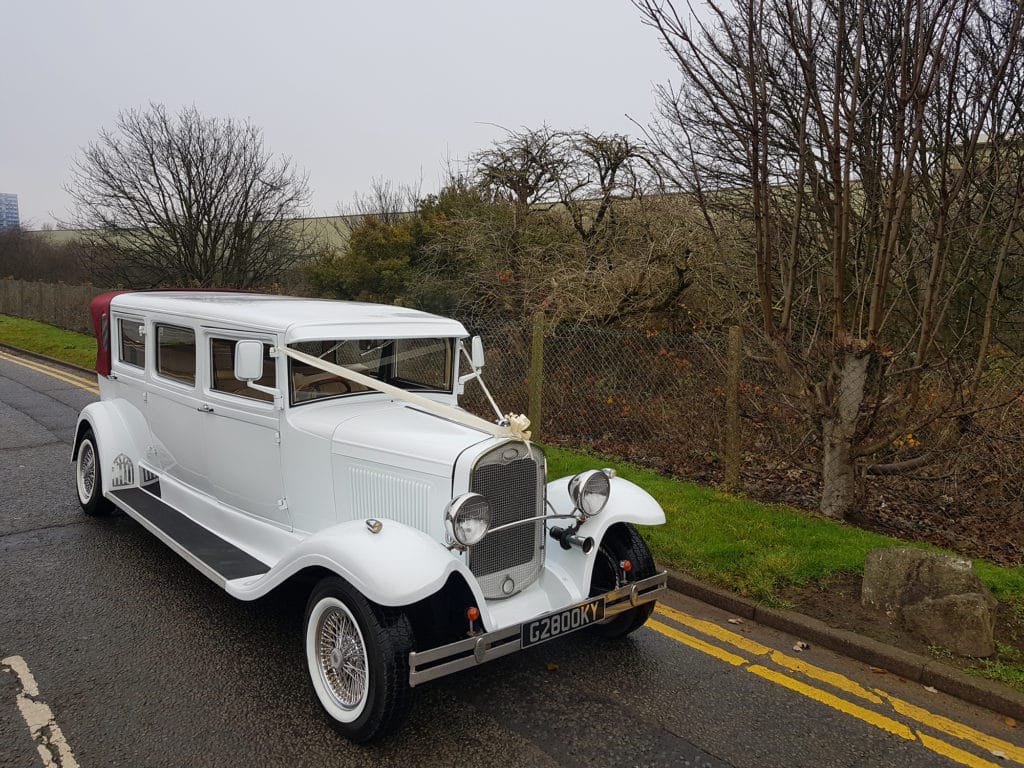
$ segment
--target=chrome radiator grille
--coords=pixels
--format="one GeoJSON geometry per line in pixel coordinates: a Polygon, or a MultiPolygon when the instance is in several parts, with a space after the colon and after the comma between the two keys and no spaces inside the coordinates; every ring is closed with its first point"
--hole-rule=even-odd
{"type": "MultiPolygon", "coordinates": [[[[545,471],[543,453],[534,447],[532,458],[526,445],[513,443],[500,446],[485,455],[476,463],[469,489],[484,496],[490,504],[492,527],[539,516],[544,512],[545,471]]],[[[545,539],[544,521],[540,520],[490,534],[469,550],[469,566],[479,583],[485,598],[491,599],[507,597],[517,593],[537,579],[543,566],[545,539]]]]}

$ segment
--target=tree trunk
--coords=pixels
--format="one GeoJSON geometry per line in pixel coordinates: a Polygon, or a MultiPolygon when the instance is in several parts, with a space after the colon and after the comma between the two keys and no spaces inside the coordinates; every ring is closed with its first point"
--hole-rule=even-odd
{"type": "Polygon", "coordinates": [[[820,511],[827,516],[842,519],[853,510],[856,500],[856,479],[852,445],[856,429],[858,413],[863,399],[871,355],[866,353],[844,352],[838,368],[834,373],[834,397],[828,415],[822,418],[823,449],[822,466],[822,494],[820,511]]]}

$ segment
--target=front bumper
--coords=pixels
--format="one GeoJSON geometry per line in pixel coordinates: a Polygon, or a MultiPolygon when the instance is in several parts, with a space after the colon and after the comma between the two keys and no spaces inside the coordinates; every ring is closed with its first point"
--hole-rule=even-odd
{"type": "MultiPolygon", "coordinates": [[[[413,686],[511,654],[522,649],[522,627],[544,617],[536,617],[527,622],[520,623],[421,652],[411,652],[409,658],[409,685],[413,686]]],[[[667,590],[667,573],[663,572],[642,580],[628,583],[603,595],[605,620],[642,604],[654,601],[667,590]]],[[[573,606],[567,606],[549,615],[553,615],[590,602],[595,598],[589,598],[573,606]]],[[[563,636],[569,632],[562,632],[558,637],[563,636]]]]}

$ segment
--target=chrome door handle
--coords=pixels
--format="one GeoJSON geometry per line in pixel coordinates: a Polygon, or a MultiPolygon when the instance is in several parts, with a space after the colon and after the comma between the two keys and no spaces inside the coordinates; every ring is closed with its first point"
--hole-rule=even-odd
{"type": "Polygon", "coordinates": [[[198,411],[206,413],[210,413],[214,412],[214,408],[207,404],[203,404],[197,408],[197,412],[198,411]]]}

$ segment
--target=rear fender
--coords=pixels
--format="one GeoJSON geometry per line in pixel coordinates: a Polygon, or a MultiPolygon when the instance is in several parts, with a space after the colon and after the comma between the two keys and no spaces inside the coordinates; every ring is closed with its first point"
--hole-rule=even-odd
{"type": "Polygon", "coordinates": [[[120,398],[88,404],[79,415],[71,458],[72,463],[76,460],[82,437],[87,428],[91,428],[95,435],[101,471],[102,491],[105,495],[113,489],[112,481],[119,478],[121,482],[115,487],[127,487],[138,484],[139,474],[137,463],[144,455],[145,448],[148,444],[148,427],[144,417],[129,401],[120,398]],[[132,464],[130,474],[123,468],[125,464],[122,455],[132,464]],[[121,467],[115,472],[114,461],[119,461],[121,467]]]}
{"type": "Polygon", "coordinates": [[[255,580],[242,580],[226,584],[227,591],[240,599],[251,600],[265,594],[291,576],[305,569],[313,567],[325,568],[343,578],[369,600],[382,606],[397,607],[406,606],[428,597],[442,589],[452,573],[458,572],[464,577],[478,605],[483,606],[484,601],[475,580],[463,561],[438,542],[419,530],[395,521],[383,519],[379,533],[372,533],[365,520],[345,522],[320,531],[306,538],[265,575],[255,580]]]}
{"type": "MultiPolygon", "coordinates": [[[[642,488],[627,480],[616,477],[611,479],[611,488],[607,505],[599,514],[584,521],[577,535],[581,538],[593,538],[595,546],[588,555],[576,546],[564,551],[556,540],[549,539],[547,543],[547,561],[550,567],[560,570],[578,590],[582,598],[588,595],[592,572],[602,538],[610,527],[618,523],[630,523],[636,525],[659,525],[665,523],[665,515],[657,501],[642,488]]],[[[547,486],[548,502],[558,514],[570,514],[576,509],[568,490],[570,476],[550,481],[547,486]]]]}

